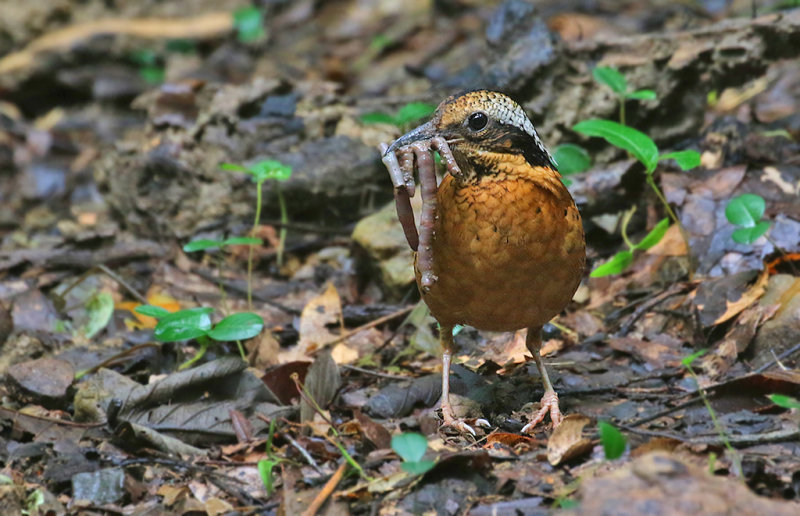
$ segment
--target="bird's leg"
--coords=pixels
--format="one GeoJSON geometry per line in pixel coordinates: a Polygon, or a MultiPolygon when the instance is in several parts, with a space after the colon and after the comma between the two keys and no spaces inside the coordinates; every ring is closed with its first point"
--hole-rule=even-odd
{"type": "Polygon", "coordinates": [[[413,152],[405,152],[402,156],[402,163],[399,164],[396,152],[386,153],[388,148],[387,144],[381,144],[382,161],[389,172],[394,188],[394,194],[397,214],[408,243],[412,250],[417,251],[419,243],[419,238],[415,224],[413,210],[410,203],[410,198],[414,196],[415,190],[413,175],[413,152]]]}
{"type": "Polygon", "coordinates": [[[558,396],[554,389],[542,360],[540,352],[541,346],[541,327],[529,328],[526,339],[526,346],[532,354],[540,374],[545,391],[540,403],[541,405],[540,409],[533,415],[528,424],[523,427],[522,433],[531,433],[534,427],[544,420],[545,416],[549,413],[555,429],[563,419],[558,403],[558,396]]]}
{"type": "MultiPolygon", "coordinates": [[[[462,433],[468,433],[474,436],[476,435],[474,429],[461,418],[456,417],[449,400],[449,387],[450,367],[452,354],[457,348],[453,336],[453,326],[443,325],[440,328],[440,342],[443,351],[442,360],[442,390],[441,405],[443,421],[442,427],[450,427],[455,429],[462,433]]],[[[490,424],[484,419],[476,419],[475,424],[479,426],[490,427],[490,424]]]]}
{"type": "Polygon", "coordinates": [[[431,151],[431,141],[423,141],[409,145],[413,151],[416,158],[416,163],[419,176],[423,206],[420,218],[419,237],[419,245],[417,259],[417,266],[420,272],[420,287],[424,293],[429,291],[438,279],[433,270],[433,253],[432,248],[436,216],[437,200],[437,193],[438,189],[435,170],[435,164],[431,151]]]}

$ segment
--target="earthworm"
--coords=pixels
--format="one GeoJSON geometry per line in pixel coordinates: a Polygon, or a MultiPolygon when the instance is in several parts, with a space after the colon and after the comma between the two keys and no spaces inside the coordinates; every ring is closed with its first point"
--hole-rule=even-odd
{"type": "MultiPolygon", "coordinates": [[[[408,173],[407,169],[401,169],[395,152],[385,154],[388,147],[386,144],[381,144],[382,161],[388,170],[394,186],[394,195],[397,214],[405,236],[409,245],[413,251],[417,251],[419,243],[419,237],[414,219],[413,209],[410,203],[410,199],[414,194],[414,188],[409,189],[407,181],[405,177],[408,173]]],[[[411,176],[411,185],[413,185],[413,173],[411,176]]],[[[413,160],[410,167],[413,168],[413,160]]]]}

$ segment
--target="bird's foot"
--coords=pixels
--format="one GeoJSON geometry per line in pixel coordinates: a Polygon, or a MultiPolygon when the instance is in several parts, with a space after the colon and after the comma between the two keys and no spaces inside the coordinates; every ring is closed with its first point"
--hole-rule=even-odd
{"type": "Polygon", "coordinates": [[[534,415],[530,420],[528,424],[523,427],[521,431],[523,433],[533,433],[533,429],[541,422],[542,422],[549,412],[553,424],[553,428],[555,428],[563,421],[563,416],[561,413],[558,402],[558,396],[556,392],[552,390],[545,392],[540,402],[541,406],[539,410],[534,415]]]}
{"type": "Polygon", "coordinates": [[[480,418],[470,418],[468,419],[456,417],[451,406],[442,404],[442,416],[443,420],[441,428],[452,428],[463,434],[469,434],[475,437],[476,433],[473,426],[477,426],[485,428],[491,428],[490,424],[487,420],[480,418]]]}

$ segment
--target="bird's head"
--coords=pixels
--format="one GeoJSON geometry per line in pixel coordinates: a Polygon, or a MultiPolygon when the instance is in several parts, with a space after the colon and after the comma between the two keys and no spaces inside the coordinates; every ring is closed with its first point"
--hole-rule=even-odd
{"type": "Polygon", "coordinates": [[[543,145],[533,125],[520,105],[503,93],[487,90],[478,90],[454,95],[444,100],[437,108],[431,120],[398,138],[385,152],[390,152],[415,142],[441,137],[446,140],[459,166],[467,177],[478,177],[497,171],[496,163],[512,156],[516,159],[523,158],[530,166],[556,168],[555,161],[543,145]]]}

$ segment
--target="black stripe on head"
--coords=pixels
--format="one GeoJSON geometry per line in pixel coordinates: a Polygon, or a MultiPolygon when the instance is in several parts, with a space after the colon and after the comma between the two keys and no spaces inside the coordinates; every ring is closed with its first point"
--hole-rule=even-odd
{"type": "Polygon", "coordinates": [[[494,151],[518,154],[522,154],[529,165],[533,166],[550,167],[557,170],[556,164],[552,161],[548,152],[535,138],[523,130],[515,126],[505,124],[501,126],[503,129],[493,131],[494,134],[485,136],[483,142],[491,147],[494,151]]]}

